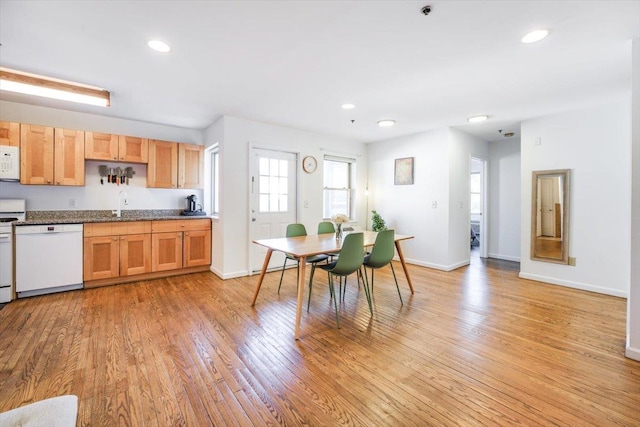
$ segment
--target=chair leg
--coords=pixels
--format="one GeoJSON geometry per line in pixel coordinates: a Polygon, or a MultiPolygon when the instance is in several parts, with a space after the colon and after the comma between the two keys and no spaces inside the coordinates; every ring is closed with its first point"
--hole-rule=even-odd
{"type": "Polygon", "coordinates": [[[337,300],[337,296],[335,295],[335,291],[333,281],[333,275],[330,274],[329,277],[330,278],[329,282],[330,292],[333,297],[334,302],[334,306],[337,324],[338,325],[338,329],[340,329],[339,314],[338,315],[337,300]]]}
{"type": "Polygon", "coordinates": [[[390,264],[394,279],[401,303],[402,306],[403,304],[403,302],[401,294],[397,280],[393,265],[392,261],[390,264]]]}
{"type": "Polygon", "coordinates": [[[277,294],[278,293],[279,294],[282,283],[284,273],[286,266],[287,260],[286,256],[285,259],[282,270],[280,281],[277,294]]]}
{"type": "MultiPolygon", "coordinates": [[[[367,282],[363,278],[363,285],[365,292],[365,293],[370,310],[372,317],[373,315],[371,297],[369,289],[367,282]]],[[[362,265],[358,271],[359,278],[363,277],[362,276],[362,265]]],[[[365,268],[365,278],[366,276],[366,266],[365,268]]],[[[358,280],[358,283],[360,283],[360,280],[358,280]]]]}

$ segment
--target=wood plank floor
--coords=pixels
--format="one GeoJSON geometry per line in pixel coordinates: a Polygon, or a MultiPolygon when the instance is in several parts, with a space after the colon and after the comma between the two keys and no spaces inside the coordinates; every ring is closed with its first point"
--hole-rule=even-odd
{"type": "Polygon", "coordinates": [[[447,273],[409,265],[416,293],[411,296],[399,264],[395,264],[405,304],[401,306],[388,267],[376,272],[374,316],[370,317],[364,293],[351,278],[340,310],[342,329],[337,329],[324,274],[316,275],[310,311],[303,311],[301,341],[293,340],[295,309],[295,270],[287,270],[281,294],[276,293],[280,273],[268,273],[255,308],[250,305],[257,276],[221,281],[211,272],[24,299],[10,303],[0,311],[0,412],[53,396],[72,393],[79,397],[78,426],[263,426],[267,425],[356,426],[640,426],[640,362],[624,359],[626,300],[518,279],[518,263],[475,259],[471,266],[447,273]]]}

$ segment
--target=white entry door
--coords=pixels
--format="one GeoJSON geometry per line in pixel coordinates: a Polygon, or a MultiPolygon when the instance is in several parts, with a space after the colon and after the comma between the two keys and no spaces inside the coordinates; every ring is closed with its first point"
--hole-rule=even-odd
{"type": "MultiPolygon", "coordinates": [[[[262,149],[252,147],[250,155],[250,171],[251,175],[250,228],[251,240],[265,239],[285,236],[287,224],[297,222],[297,153],[262,149]]],[[[262,267],[267,248],[251,243],[250,268],[252,272],[259,271],[262,267]]],[[[284,261],[284,257],[281,253],[273,252],[269,268],[281,266],[284,261]]]]}

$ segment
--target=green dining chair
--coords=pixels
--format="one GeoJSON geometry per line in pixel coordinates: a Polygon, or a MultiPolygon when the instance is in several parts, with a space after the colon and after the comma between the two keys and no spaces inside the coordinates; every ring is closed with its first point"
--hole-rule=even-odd
{"type": "MultiPolygon", "coordinates": [[[[334,281],[334,276],[344,277],[345,278],[356,271],[361,277],[362,272],[364,244],[364,235],[361,233],[352,233],[345,236],[339,258],[334,262],[316,266],[328,272],[329,278],[329,287],[331,296],[334,301],[334,306],[338,328],[340,328],[340,324],[337,303],[338,297],[335,292],[334,281]]],[[[373,314],[369,290],[365,282],[364,287],[371,314],[373,314]]],[[[310,301],[312,289],[312,280],[310,280],[308,305],[307,310],[309,310],[310,301]]]]}
{"type": "MultiPolygon", "coordinates": [[[[306,236],[307,234],[305,226],[302,224],[295,223],[287,225],[286,233],[286,237],[291,237],[306,236]]],[[[279,294],[281,287],[284,273],[286,266],[288,260],[292,260],[298,263],[296,267],[297,273],[296,285],[299,278],[299,259],[289,253],[285,253],[285,258],[283,266],[279,285],[278,290],[278,294],[279,294]]],[[[307,257],[307,262],[312,264],[314,267],[316,263],[323,261],[328,260],[329,256],[324,254],[307,257]]]]}
{"type": "Polygon", "coordinates": [[[372,296],[374,285],[374,273],[375,269],[381,268],[389,264],[391,268],[401,304],[403,305],[402,297],[399,288],[392,261],[395,253],[394,246],[395,239],[394,230],[386,230],[378,232],[373,248],[370,253],[365,256],[363,264],[365,268],[365,278],[368,284],[367,269],[368,266],[371,270],[371,278],[370,291],[372,296]]]}
{"type": "Polygon", "coordinates": [[[325,234],[334,233],[335,229],[333,223],[329,221],[323,221],[318,224],[318,229],[317,233],[320,234],[325,234]]]}

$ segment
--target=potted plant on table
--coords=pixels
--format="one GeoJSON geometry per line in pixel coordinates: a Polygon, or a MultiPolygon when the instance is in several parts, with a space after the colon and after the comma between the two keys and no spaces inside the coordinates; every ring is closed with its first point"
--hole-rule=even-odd
{"type": "Polygon", "coordinates": [[[385,221],[376,210],[372,210],[372,230],[376,232],[381,231],[383,231],[387,229],[386,223],[385,221]]]}

